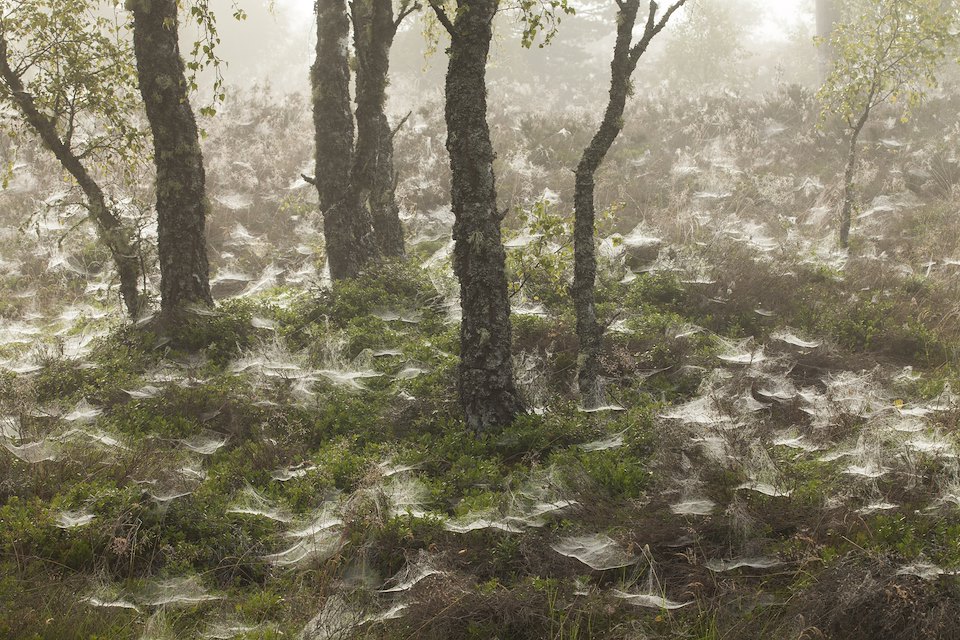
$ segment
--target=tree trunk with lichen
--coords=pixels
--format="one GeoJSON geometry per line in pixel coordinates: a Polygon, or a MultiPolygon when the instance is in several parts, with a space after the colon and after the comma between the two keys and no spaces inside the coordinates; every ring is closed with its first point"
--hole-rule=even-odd
{"type": "Polygon", "coordinates": [[[179,50],[177,0],[127,0],[127,7],[133,12],[133,38],[139,84],[153,138],[156,172],[156,205],[158,217],[158,249],[161,277],[161,316],[169,320],[177,319],[189,305],[212,306],[205,229],[208,205],[205,189],[205,173],[196,120],[190,104],[184,63],[179,50]]]}
{"type": "Polygon", "coordinates": [[[394,132],[391,128],[385,114],[380,117],[379,156],[380,167],[375,176],[372,193],[372,203],[374,228],[377,244],[381,255],[388,257],[401,257],[405,255],[404,232],[400,217],[400,209],[396,196],[398,177],[394,164],[394,147],[393,142],[394,132]]]}
{"type": "Polygon", "coordinates": [[[54,122],[42,113],[9,63],[6,38],[0,33],[0,76],[10,92],[12,100],[23,115],[26,121],[64,168],[74,179],[86,198],[88,210],[100,239],[109,250],[118,274],[121,297],[130,316],[135,319],[142,310],[144,300],[139,291],[141,275],[140,258],[135,243],[133,230],[124,225],[117,213],[109,206],[102,188],[80,159],[57,132],[54,122]]]}
{"type": "Polygon", "coordinates": [[[601,124],[582,155],[575,174],[574,281],[571,292],[575,309],[579,344],[578,361],[578,384],[583,404],[588,407],[597,407],[602,401],[599,384],[603,328],[597,319],[595,288],[596,275],[595,216],[594,190],[596,173],[623,127],[623,116],[627,98],[631,91],[631,77],[639,61],[653,40],[663,29],[677,10],[685,4],[687,0],[675,0],[658,19],[659,6],[654,0],[650,0],[648,14],[642,37],[635,44],[632,38],[642,0],[623,0],[618,2],[617,33],[611,69],[611,79],[608,102],[601,124]]]}
{"type": "Polygon", "coordinates": [[[599,384],[603,329],[597,319],[595,293],[596,272],[595,217],[594,187],[596,173],[623,126],[623,115],[630,86],[630,78],[640,57],[631,56],[631,39],[639,8],[639,0],[627,0],[621,5],[617,19],[618,28],[613,60],[611,64],[611,80],[608,104],[601,123],[590,143],[584,150],[575,173],[574,280],[571,292],[575,308],[579,346],[578,355],[578,385],[584,406],[595,407],[601,403],[599,384]]]}
{"type": "Polygon", "coordinates": [[[317,31],[316,58],[311,70],[315,133],[316,185],[324,220],[324,232],[331,277],[335,280],[356,277],[376,254],[369,209],[355,205],[355,198],[351,186],[351,175],[354,162],[354,123],[350,103],[350,76],[348,47],[350,26],[346,0],[318,0],[316,4],[317,14],[317,31]]]}
{"type": "Polygon", "coordinates": [[[859,137],[869,117],[870,110],[866,110],[850,132],[846,165],[844,176],[844,194],[840,218],[839,239],[841,248],[845,250],[849,249],[849,240],[852,223],[852,214],[856,204],[856,188],[855,184],[858,144],[859,137]]]}
{"type": "Polygon", "coordinates": [[[393,135],[385,112],[386,92],[388,81],[390,51],[397,29],[391,0],[353,0],[351,5],[357,66],[356,75],[356,114],[357,136],[354,162],[351,177],[351,206],[367,210],[357,214],[369,218],[372,224],[376,254],[394,258],[404,254],[403,232],[395,195],[396,177],[393,162],[393,135]]]}
{"type": "Polygon", "coordinates": [[[452,172],[451,196],[455,221],[453,231],[454,247],[453,264],[460,286],[462,312],[459,393],[468,426],[479,433],[506,425],[524,410],[514,379],[511,339],[510,309],[505,270],[505,252],[501,237],[502,212],[498,209],[493,165],[494,155],[486,115],[487,111],[485,73],[492,33],[492,22],[498,6],[497,0],[460,0],[453,27],[445,89],[446,101],[447,148],[452,172]]]}

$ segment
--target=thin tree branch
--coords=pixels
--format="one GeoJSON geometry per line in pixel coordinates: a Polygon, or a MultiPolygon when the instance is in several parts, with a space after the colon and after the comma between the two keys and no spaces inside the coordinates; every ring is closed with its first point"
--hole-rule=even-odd
{"type": "Polygon", "coordinates": [[[645,37],[652,32],[656,25],[656,17],[659,7],[655,0],[651,0],[649,5],[648,16],[644,31],[644,37],[645,37]]]}
{"type": "Polygon", "coordinates": [[[394,30],[398,29],[404,19],[414,12],[422,9],[422,5],[418,2],[410,2],[408,1],[401,4],[400,9],[394,23],[394,30]]]}
{"type": "Polygon", "coordinates": [[[635,64],[647,49],[651,41],[664,29],[675,12],[681,8],[688,0],[678,0],[671,5],[657,21],[657,15],[659,7],[655,0],[651,0],[647,20],[642,38],[630,49],[630,58],[635,64]]]}
{"type": "Polygon", "coordinates": [[[439,3],[438,0],[427,0],[436,15],[438,20],[444,27],[452,38],[456,36],[456,30],[453,23],[443,8],[439,3]]]}
{"type": "Polygon", "coordinates": [[[655,35],[664,29],[667,24],[674,13],[678,10],[685,4],[687,0],[679,0],[669,7],[656,26],[656,31],[655,35]]]}
{"type": "Polygon", "coordinates": [[[393,129],[390,135],[390,139],[393,140],[402,127],[403,127],[411,116],[413,111],[407,113],[393,129]]]}

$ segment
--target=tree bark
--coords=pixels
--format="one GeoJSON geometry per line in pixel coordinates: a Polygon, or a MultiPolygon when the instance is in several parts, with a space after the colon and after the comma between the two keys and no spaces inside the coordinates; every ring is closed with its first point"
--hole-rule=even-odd
{"type": "Polygon", "coordinates": [[[841,248],[845,250],[849,248],[849,239],[852,220],[852,213],[856,201],[855,178],[857,158],[857,146],[859,137],[869,117],[869,111],[867,109],[851,131],[844,177],[844,197],[840,220],[839,240],[841,248]]]}
{"type": "Polygon", "coordinates": [[[317,33],[316,58],[311,70],[316,151],[316,185],[324,218],[324,232],[331,277],[335,280],[356,277],[373,257],[375,249],[370,215],[368,208],[357,206],[350,187],[354,153],[354,124],[350,101],[350,77],[348,44],[350,26],[346,0],[317,0],[317,33]]]}
{"type": "Polygon", "coordinates": [[[617,35],[613,60],[611,64],[611,80],[608,104],[602,121],[590,143],[584,150],[575,173],[574,278],[572,293],[576,315],[579,345],[578,358],[578,384],[584,406],[596,406],[600,401],[598,385],[600,370],[599,360],[602,344],[602,329],[597,319],[595,305],[596,262],[594,185],[596,172],[622,128],[622,119],[631,77],[635,67],[630,58],[630,48],[640,0],[628,0],[622,4],[617,19],[617,35]]]}
{"type": "Polygon", "coordinates": [[[396,198],[396,191],[398,179],[397,172],[394,166],[394,149],[393,140],[395,132],[390,126],[386,115],[382,114],[380,119],[379,154],[379,168],[375,177],[372,194],[373,222],[377,245],[381,255],[388,257],[401,257],[405,255],[404,232],[400,217],[400,208],[396,198]]]}
{"type": "Polygon", "coordinates": [[[640,6],[640,0],[625,0],[619,3],[617,19],[617,34],[611,68],[611,79],[608,103],[601,123],[590,143],[584,150],[575,173],[574,282],[571,291],[575,309],[579,345],[578,358],[578,385],[584,407],[597,407],[601,402],[599,384],[603,329],[597,318],[595,297],[596,265],[594,188],[596,173],[622,129],[626,100],[630,92],[630,79],[640,59],[652,40],[663,28],[671,16],[686,0],[680,0],[672,5],[658,21],[656,2],[650,2],[650,11],[642,38],[634,45],[632,36],[640,6]]]}
{"type": "Polygon", "coordinates": [[[395,196],[396,178],[393,165],[393,135],[385,112],[386,92],[389,69],[389,56],[398,25],[394,18],[392,0],[353,0],[351,6],[357,62],[356,81],[356,110],[357,140],[351,179],[351,206],[367,210],[357,214],[371,219],[377,255],[395,257],[404,255],[403,232],[395,196]]]}
{"type": "Polygon", "coordinates": [[[161,315],[167,319],[177,319],[188,305],[212,306],[205,229],[208,204],[205,191],[205,173],[196,121],[190,104],[184,64],[179,51],[177,0],[127,0],[127,5],[133,14],[133,38],[139,84],[154,141],[158,223],[158,249],[161,277],[161,315]]]}
{"type": "Polygon", "coordinates": [[[499,0],[459,0],[455,21],[447,27],[451,34],[445,92],[446,143],[452,172],[451,196],[455,221],[453,230],[454,248],[453,267],[460,284],[462,313],[459,393],[468,426],[478,433],[508,424],[525,409],[515,386],[511,348],[510,308],[505,270],[505,256],[500,227],[503,215],[498,209],[493,163],[494,155],[487,120],[485,72],[492,35],[492,23],[499,0]]]}
{"type": "Polygon", "coordinates": [[[120,280],[120,293],[128,314],[135,319],[143,309],[144,301],[139,291],[141,274],[139,254],[135,247],[133,231],[125,226],[119,216],[108,204],[102,188],[80,159],[58,133],[54,122],[40,111],[33,98],[26,90],[21,79],[10,67],[6,38],[0,33],[0,76],[9,89],[14,103],[21,112],[29,125],[77,183],[86,198],[88,210],[100,239],[110,252],[120,280]]]}

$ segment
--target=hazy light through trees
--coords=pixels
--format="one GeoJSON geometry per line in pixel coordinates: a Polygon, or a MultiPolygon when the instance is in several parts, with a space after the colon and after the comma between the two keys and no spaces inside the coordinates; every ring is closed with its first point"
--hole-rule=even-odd
{"type": "Polygon", "coordinates": [[[960,640],[960,254],[960,0],[0,0],[0,640],[276,638],[370,640],[775,638],[960,640]]]}
{"type": "MultiPolygon", "coordinates": [[[[221,56],[230,63],[224,72],[227,83],[238,87],[267,83],[278,91],[307,91],[306,73],[311,61],[314,33],[312,25],[314,0],[274,0],[272,13],[269,0],[243,3],[250,18],[238,24],[229,18],[233,0],[214,0],[211,4],[219,17],[222,40],[221,56]]],[[[767,46],[780,46],[799,37],[809,46],[813,56],[813,0],[780,0],[773,2],[751,0],[729,3],[718,0],[705,0],[720,5],[727,5],[737,12],[737,20],[752,26],[749,33],[740,35],[748,52],[767,46]]],[[[612,3],[593,2],[573,2],[579,13],[565,18],[566,28],[559,31],[553,47],[523,54],[528,60],[522,65],[514,65],[507,73],[519,76],[534,69],[550,77],[551,65],[538,62],[556,57],[551,48],[576,47],[602,63],[612,46],[609,29],[605,30],[606,39],[586,42],[578,36],[580,25],[600,19],[609,26],[613,20],[612,3]]],[[[399,37],[393,55],[415,64],[396,65],[394,87],[415,86],[418,94],[426,87],[439,96],[445,62],[440,51],[431,56],[425,56],[421,20],[418,16],[400,29],[411,37],[399,37]]],[[[493,75],[497,77],[503,59],[517,59],[519,43],[512,33],[502,32],[496,37],[492,50],[491,64],[493,75]]],[[[602,94],[607,79],[587,76],[583,82],[595,84],[602,94]]],[[[652,48],[652,59],[670,39],[669,35],[652,48]]],[[[788,68],[781,79],[786,82],[807,80],[800,77],[792,78],[788,68]]],[[[393,95],[391,99],[406,102],[403,96],[393,95]]],[[[593,70],[597,65],[583,62],[593,70]]],[[[757,60],[748,60],[746,64],[757,64],[757,60]]],[[[191,37],[188,30],[183,38],[191,37]]]]}

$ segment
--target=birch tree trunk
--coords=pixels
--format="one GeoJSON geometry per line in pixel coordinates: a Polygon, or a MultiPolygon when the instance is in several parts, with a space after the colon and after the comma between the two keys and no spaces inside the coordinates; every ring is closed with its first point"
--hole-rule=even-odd
{"type": "Polygon", "coordinates": [[[349,51],[350,22],[346,0],[317,0],[317,33],[316,58],[311,70],[315,133],[316,185],[324,220],[324,232],[331,277],[335,280],[356,277],[375,255],[372,225],[368,209],[356,206],[351,193],[351,175],[354,164],[354,123],[351,109],[349,51]]]}
{"type": "Polygon", "coordinates": [[[498,210],[493,164],[494,154],[486,118],[487,110],[485,73],[492,33],[492,24],[499,0],[459,0],[456,17],[452,24],[445,92],[446,100],[447,147],[452,173],[451,195],[454,215],[454,270],[460,283],[462,313],[459,393],[468,426],[479,432],[508,424],[524,409],[515,385],[511,347],[510,308],[505,271],[505,252],[501,237],[502,212],[498,210]]]}
{"type": "Polygon", "coordinates": [[[6,39],[0,33],[0,78],[9,89],[13,101],[31,127],[64,168],[74,179],[87,200],[87,207],[100,239],[110,252],[120,281],[120,294],[129,316],[136,318],[142,310],[144,301],[139,292],[141,274],[140,261],[132,230],[124,225],[117,213],[108,205],[106,197],[100,185],[80,159],[58,133],[55,124],[39,110],[33,98],[26,90],[20,77],[14,72],[9,62],[6,39]]]}
{"type": "Polygon", "coordinates": [[[869,109],[863,115],[851,132],[850,136],[844,180],[844,196],[840,219],[839,239],[841,248],[848,249],[850,233],[852,222],[852,213],[856,203],[856,195],[855,180],[859,137],[869,117],[869,109]]]}
{"type": "Polygon", "coordinates": [[[631,89],[631,77],[641,57],[654,37],[663,29],[674,12],[684,4],[685,0],[676,1],[658,20],[656,2],[651,2],[643,36],[634,45],[633,36],[641,0],[623,0],[618,2],[617,33],[611,69],[611,79],[608,103],[601,123],[590,143],[584,150],[575,173],[574,282],[571,291],[576,315],[579,346],[578,357],[578,385],[584,407],[597,407],[601,402],[599,384],[603,329],[597,318],[595,292],[596,275],[595,216],[594,190],[596,173],[622,129],[626,101],[631,89]]]}
{"type": "Polygon", "coordinates": [[[139,84],[153,138],[158,222],[158,249],[161,277],[161,316],[167,319],[177,319],[188,305],[212,306],[205,229],[208,205],[205,188],[205,173],[196,120],[189,101],[189,89],[178,41],[178,0],[128,0],[127,5],[133,14],[133,38],[139,84]]]}
{"type": "Polygon", "coordinates": [[[355,155],[351,178],[351,206],[357,209],[356,215],[369,219],[372,225],[376,253],[383,256],[394,257],[404,255],[403,232],[395,196],[396,179],[393,164],[393,136],[385,111],[389,69],[389,57],[398,24],[394,20],[392,0],[354,0],[351,4],[357,61],[356,82],[356,115],[357,135],[355,155]]]}

